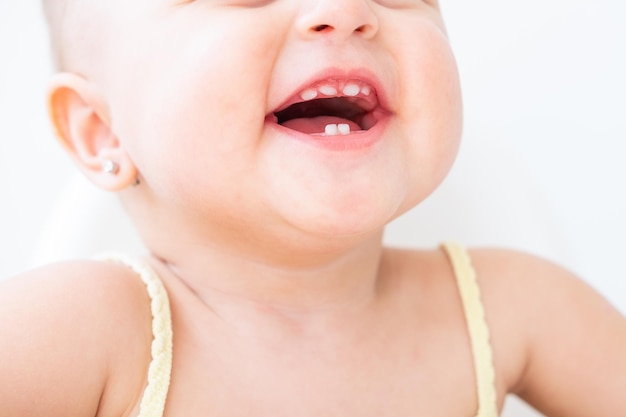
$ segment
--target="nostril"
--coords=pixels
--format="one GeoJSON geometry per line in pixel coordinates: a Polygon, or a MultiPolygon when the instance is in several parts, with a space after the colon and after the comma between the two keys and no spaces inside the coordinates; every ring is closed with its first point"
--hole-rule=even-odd
{"type": "Polygon", "coordinates": [[[330,26],[326,24],[322,24],[317,26],[316,26],[312,29],[316,32],[321,32],[325,31],[330,28],[330,26]]]}

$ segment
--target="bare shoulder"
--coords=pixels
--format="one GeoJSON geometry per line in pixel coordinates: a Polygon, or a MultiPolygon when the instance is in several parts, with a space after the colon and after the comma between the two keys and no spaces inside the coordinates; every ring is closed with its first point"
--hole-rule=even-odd
{"type": "Polygon", "coordinates": [[[85,261],[56,264],[34,270],[0,283],[0,411],[0,416],[28,415],[67,416],[123,415],[143,386],[146,377],[140,373],[149,366],[151,333],[149,301],[142,283],[128,268],[108,263],[85,261]],[[122,379],[121,369],[129,370],[122,379]]]}
{"type": "Polygon", "coordinates": [[[588,285],[569,271],[544,259],[524,253],[505,250],[480,249],[469,251],[478,276],[496,353],[496,360],[515,361],[510,355],[523,359],[517,365],[517,371],[510,374],[509,387],[548,416],[586,417],[599,415],[616,417],[626,415],[626,398],[622,393],[626,380],[626,319],[588,285]]]}

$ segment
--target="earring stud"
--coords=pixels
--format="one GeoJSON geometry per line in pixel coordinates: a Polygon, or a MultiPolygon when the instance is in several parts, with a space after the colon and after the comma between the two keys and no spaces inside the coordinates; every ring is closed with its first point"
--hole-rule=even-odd
{"type": "Polygon", "coordinates": [[[118,173],[120,168],[118,164],[111,160],[105,160],[102,168],[105,173],[114,175],[118,173]]]}

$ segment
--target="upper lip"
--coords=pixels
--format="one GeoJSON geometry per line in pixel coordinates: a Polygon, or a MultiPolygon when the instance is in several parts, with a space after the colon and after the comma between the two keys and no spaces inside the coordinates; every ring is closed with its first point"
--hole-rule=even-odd
{"type": "Polygon", "coordinates": [[[345,87],[355,85],[363,87],[370,92],[367,96],[361,93],[358,96],[365,99],[363,104],[367,106],[367,110],[371,111],[378,107],[384,109],[388,109],[386,92],[377,76],[370,71],[366,69],[342,70],[331,68],[319,72],[290,92],[282,102],[273,110],[267,115],[269,116],[285,109],[292,105],[306,101],[313,100],[302,96],[303,92],[318,91],[322,87],[326,86],[337,87],[337,94],[331,94],[327,95],[323,93],[313,98],[338,97],[351,97],[344,92],[345,87]]]}

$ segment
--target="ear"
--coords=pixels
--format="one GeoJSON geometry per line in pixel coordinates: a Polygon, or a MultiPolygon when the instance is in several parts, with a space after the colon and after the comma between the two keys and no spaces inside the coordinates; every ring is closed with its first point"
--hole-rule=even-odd
{"type": "Polygon", "coordinates": [[[53,75],[49,85],[47,96],[49,115],[59,140],[63,146],[85,175],[94,183],[104,189],[111,191],[119,191],[134,183],[138,175],[136,167],[122,146],[112,130],[109,115],[107,103],[91,83],[76,74],[66,73],[60,73],[53,75]],[[112,162],[115,169],[106,169],[112,162]]]}

